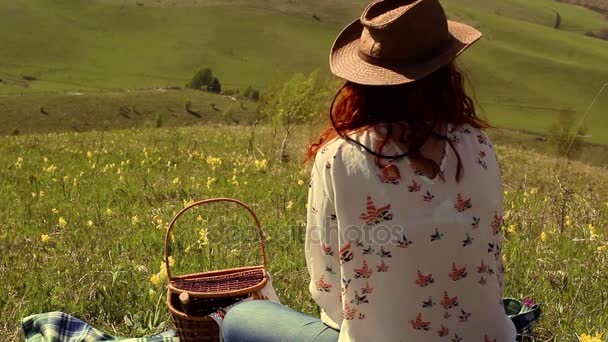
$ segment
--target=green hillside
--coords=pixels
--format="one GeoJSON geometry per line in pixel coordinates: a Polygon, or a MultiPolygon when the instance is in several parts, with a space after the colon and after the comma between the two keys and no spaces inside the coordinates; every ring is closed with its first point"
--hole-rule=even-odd
{"type": "MultiPolygon", "coordinates": [[[[93,92],[145,89],[185,84],[195,70],[203,66],[210,66],[226,88],[243,88],[251,85],[261,88],[286,78],[298,71],[306,72],[318,68],[327,70],[327,54],[334,37],[345,23],[353,19],[368,1],[361,0],[312,0],[296,2],[281,0],[212,0],[101,0],[84,2],[76,0],[17,0],[0,2],[0,37],[3,47],[0,51],[0,94],[49,94],[68,91],[93,92]]],[[[560,111],[570,109],[582,113],[602,84],[608,81],[608,42],[583,36],[584,32],[608,26],[602,15],[580,7],[548,0],[445,0],[444,4],[450,16],[475,25],[485,33],[485,39],[466,54],[462,62],[472,78],[482,109],[493,122],[501,126],[545,132],[560,111]],[[562,29],[553,29],[556,10],[561,15],[562,29]]],[[[592,142],[608,143],[608,93],[598,101],[587,122],[592,142]]]]}

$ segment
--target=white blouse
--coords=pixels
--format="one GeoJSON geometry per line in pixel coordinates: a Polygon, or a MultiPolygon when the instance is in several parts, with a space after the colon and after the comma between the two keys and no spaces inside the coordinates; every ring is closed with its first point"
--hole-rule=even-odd
{"type": "MultiPolygon", "coordinates": [[[[503,284],[502,246],[501,233],[503,197],[499,168],[492,144],[485,132],[466,125],[457,127],[448,126],[448,137],[458,151],[462,161],[463,171],[460,182],[455,182],[457,156],[447,143],[441,166],[445,181],[427,178],[406,158],[390,162],[381,169],[375,163],[375,158],[355,144],[337,138],[323,147],[316,156],[309,188],[306,245],[305,249],[312,296],[322,310],[321,319],[328,325],[340,330],[340,341],[390,341],[513,342],[517,336],[514,326],[502,306],[503,284]]],[[[375,149],[380,139],[373,130],[350,135],[364,145],[375,149]]],[[[400,154],[398,147],[388,144],[383,154],[400,154]]]]}

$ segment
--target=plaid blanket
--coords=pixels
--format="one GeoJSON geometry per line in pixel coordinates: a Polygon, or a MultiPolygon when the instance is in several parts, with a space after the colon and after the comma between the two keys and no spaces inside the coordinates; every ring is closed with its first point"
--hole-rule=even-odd
{"type": "MultiPolygon", "coordinates": [[[[178,342],[179,340],[176,336],[175,331],[167,331],[155,336],[144,337],[140,338],[120,338],[102,332],[92,327],[81,320],[65,313],[59,312],[51,312],[49,313],[37,314],[22,319],[22,323],[23,335],[28,342],[86,342],[109,341],[136,342],[178,342]]],[[[504,298],[503,302],[506,314],[511,318],[518,332],[518,336],[517,341],[521,341],[525,338],[531,335],[532,328],[539,318],[541,314],[540,305],[529,299],[524,300],[523,302],[512,298],[504,298]]]]}
{"type": "Polygon", "coordinates": [[[174,331],[168,331],[156,336],[137,338],[120,338],[102,332],[94,328],[77,318],[62,312],[51,312],[49,313],[37,314],[22,319],[22,323],[23,335],[28,342],[82,342],[105,341],[140,342],[177,342],[180,340],[176,336],[174,331]]]}

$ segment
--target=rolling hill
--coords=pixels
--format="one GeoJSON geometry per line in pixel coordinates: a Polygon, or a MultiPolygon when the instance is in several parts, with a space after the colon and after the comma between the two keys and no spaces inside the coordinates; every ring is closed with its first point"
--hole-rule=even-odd
{"type": "MultiPolygon", "coordinates": [[[[357,16],[368,1],[361,0],[302,1],[268,0],[99,0],[84,2],[76,0],[18,0],[0,3],[0,41],[4,42],[0,54],[0,94],[47,95],[74,91],[86,93],[146,89],[184,84],[199,67],[210,66],[226,88],[242,88],[252,85],[261,89],[285,79],[295,72],[307,72],[317,68],[327,70],[327,53],[335,36],[343,26],[357,16]]],[[[608,81],[608,42],[583,36],[584,32],[601,28],[608,25],[603,15],[581,7],[549,0],[444,0],[444,4],[450,17],[472,24],[485,32],[485,39],[469,51],[461,60],[473,83],[483,111],[496,125],[539,132],[546,131],[560,111],[572,110],[581,115],[602,85],[608,81]],[[561,29],[554,29],[557,12],[561,18],[561,29]]],[[[587,124],[592,142],[608,143],[608,93],[598,101],[590,114],[587,124]]]]}

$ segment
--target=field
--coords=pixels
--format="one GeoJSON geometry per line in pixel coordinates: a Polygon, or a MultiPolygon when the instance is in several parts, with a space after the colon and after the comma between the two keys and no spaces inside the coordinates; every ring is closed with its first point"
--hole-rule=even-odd
{"type": "MultiPolygon", "coordinates": [[[[176,0],[101,0],[86,2],[71,0],[20,0],[0,3],[0,15],[3,19],[0,36],[4,48],[0,50],[0,94],[25,96],[14,100],[0,99],[13,104],[0,109],[13,120],[17,117],[26,122],[20,131],[27,131],[39,117],[39,108],[54,103],[60,111],[69,106],[69,97],[58,95],[68,92],[91,93],[127,91],[134,95],[141,89],[153,89],[184,85],[198,67],[211,67],[226,89],[242,89],[250,85],[262,89],[282,81],[296,72],[308,72],[314,69],[326,70],[328,51],[332,41],[343,25],[357,15],[366,2],[361,0],[309,1],[296,2],[249,0],[182,1],[176,0]],[[33,106],[35,110],[23,110],[33,106]]],[[[462,58],[462,64],[471,77],[484,113],[499,126],[545,133],[558,113],[565,110],[573,110],[580,116],[602,85],[608,81],[608,42],[583,36],[584,32],[605,27],[608,22],[601,14],[576,6],[548,0],[527,1],[521,0],[444,0],[449,16],[474,24],[485,33],[485,39],[462,58]],[[556,12],[560,14],[562,23],[559,30],[553,28],[556,12]]],[[[608,144],[608,95],[603,95],[592,110],[586,123],[591,142],[608,144]]],[[[109,115],[104,110],[94,115],[109,115]]]]}
{"type": "MultiPolygon", "coordinates": [[[[232,95],[182,89],[197,69],[209,66],[227,91],[242,90],[250,86],[265,92],[274,91],[295,73],[319,69],[327,75],[327,55],[334,37],[369,2],[365,0],[17,0],[0,2],[0,216],[0,342],[19,339],[19,320],[27,315],[56,310],[72,313],[108,333],[124,336],[144,336],[172,328],[164,300],[166,277],[162,247],[167,225],[176,212],[195,199],[225,196],[237,198],[251,204],[263,224],[275,288],[284,304],[311,314],[318,314],[309,294],[303,247],[309,166],[300,162],[314,124],[298,126],[290,146],[291,162],[277,163],[281,136],[268,121],[258,128],[254,151],[248,151],[249,125],[260,104],[232,95]]],[[[608,88],[598,100],[586,120],[588,146],[576,158],[587,163],[549,157],[550,144],[534,133],[546,133],[561,112],[570,111],[579,119],[602,85],[608,83],[608,42],[587,37],[583,33],[608,27],[606,16],[585,8],[551,0],[442,0],[450,17],[477,26],[486,36],[458,61],[471,80],[482,114],[500,128],[489,132],[498,146],[505,192],[504,259],[507,270],[506,297],[532,298],[543,305],[544,315],[534,334],[534,341],[579,341],[582,333],[608,335],[608,169],[608,88]]],[[[260,263],[252,221],[228,208],[216,205],[191,212],[177,225],[171,239],[172,270],[181,273],[260,263]]]]}
{"type": "Polygon", "coordinates": [[[206,92],[189,90],[171,90],[157,89],[130,93],[126,92],[108,92],[88,94],[74,93],[59,94],[52,96],[37,93],[21,95],[0,95],[0,110],[4,110],[0,116],[0,135],[24,134],[58,132],[105,131],[115,129],[155,127],[170,127],[207,124],[211,122],[248,123],[257,109],[258,103],[226,96],[220,96],[206,92]]]}
{"type": "MultiPolygon", "coordinates": [[[[276,164],[278,140],[274,141],[271,127],[263,126],[258,136],[256,154],[246,155],[247,131],[242,126],[210,125],[202,127],[33,135],[0,138],[0,209],[3,219],[0,225],[0,271],[0,340],[15,340],[19,332],[18,319],[33,313],[60,310],[74,314],[110,333],[126,336],[151,334],[169,328],[169,316],[163,299],[162,244],[167,224],[176,212],[192,200],[220,196],[236,197],[250,203],[259,215],[267,237],[270,266],[279,296],[285,304],[312,314],[317,313],[307,291],[307,274],[303,252],[308,166],[298,162],[310,135],[307,127],[301,127],[291,146],[292,163],[276,164]]],[[[608,279],[604,266],[608,260],[608,184],[607,169],[555,159],[501,145],[499,150],[506,194],[504,233],[506,240],[504,252],[508,275],[506,295],[519,298],[530,297],[543,304],[544,317],[536,332],[537,341],[574,341],[582,333],[608,333],[608,279]]],[[[194,212],[176,226],[170,253],[176,261],[173,270],[178,273],[259,262],[251,220],[217,205],[194,212]]]]}

